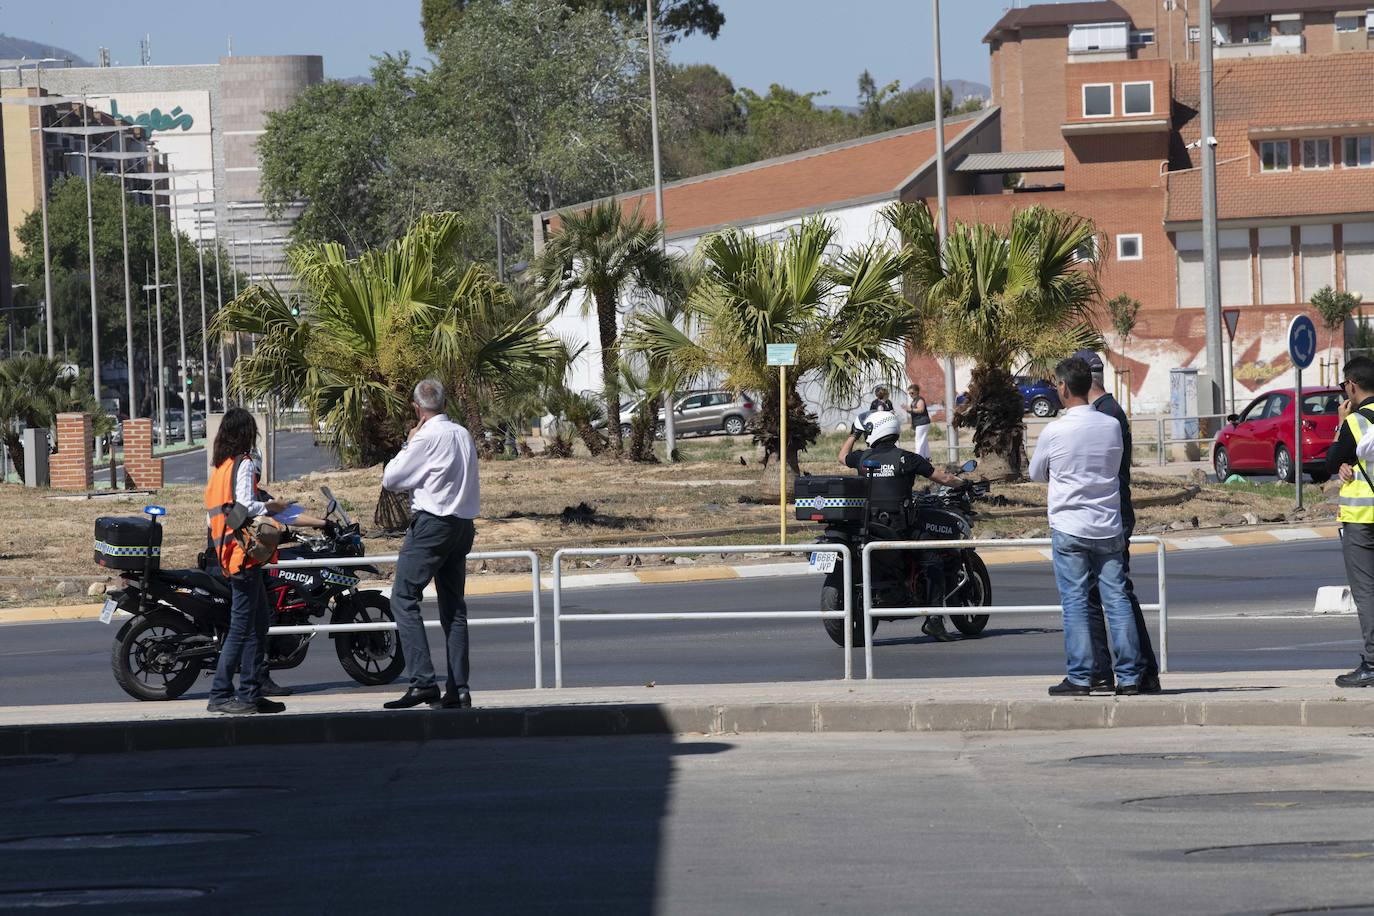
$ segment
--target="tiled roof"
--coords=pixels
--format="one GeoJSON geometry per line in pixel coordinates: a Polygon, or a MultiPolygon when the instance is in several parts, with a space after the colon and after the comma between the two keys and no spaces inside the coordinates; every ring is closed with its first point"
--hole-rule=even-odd
{"type": "MultiPolygon", "coordinates": [[[[1218,173],[1218,217],[1223,220],[1374,212],[1374,173],[1367,169],[1301,170],[1299,147],[1295,144],[1291,173],[1260,173],[1253,161],[1251,127],[1286,125],[1348,124],[1374,119],[1374,50],[1324,55],[1305,55],[1216,61],[1214,78],[1218,173]]],[[[1200,92],[1197,66],[1179,66],[1174,73],[1174,125],[1177,132],[1171,155],[1166,220],[1193,221],[1201,218],[1201,153],[1185,147],[1200,137],[1200,92]]],[[[1333,159],[1341,153],[1333,141],[1333,159]]]]}
{"type": "Polygon", "coordinates": [[[1110,22],[1132,22],[1129,13],[1112,0],[1090,0],[1086,2],[1049,3],[1011,9],[997,22],[984,38],[986,42],[998,37],[999,33],[1014,31],[1022,28],[1110,22]]]}
{"type": "MultiPolygon", "coordinates": [[[[726,225],[752,224],[801,212],[819,210],[871,198],[894,197],[935,154],[934,126],[924,124],[665,184],[666,235],[671,238],[692,235],[726,225]]],[[[946,121],[946,149],[951,148],[964,132],[994,116],[998,109],[993,108],[946,121]]],[[[616,197],[628,213],[637,209],[650,220],[654,213],[653,190],[649,187],[616,197]]],[[[578,209],[586,203],[562,209],[578,209]]]]}

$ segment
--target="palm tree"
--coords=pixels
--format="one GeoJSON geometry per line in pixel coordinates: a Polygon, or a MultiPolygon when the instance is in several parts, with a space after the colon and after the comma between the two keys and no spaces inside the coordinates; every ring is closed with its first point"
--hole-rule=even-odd
{"type": "Polygon", "coordinates": [[[23,480],[24,458],[21,430],[25,428],[50,428],[55,425],[57,414],[67,412],[86,412],[92,414],[95,435],[107,435],[113,428],[113,420],[96,404],[88,377],[69,372],[61,360],[25,353],[0,361],[0,442],[6,450],[18,476],[23,480]]]}
{"type": "Polygon", "coordinates": [[[689,296],[681,325],[658,314],[640,315],[633,333],[634,349],[670,368],[684,382],[714,374],[722,375],[726,388],[763,393],[763,407],[755,429],[755,439],[799,473],[797,455],[820,434],[814,415],[806,412],[796,387],[804,381],[819,381],[828,397],[837,402],[854,399],[875,373],[891,379],[900,378],[899,346],[914,329],[914,314],[898,288],[908,260],[906,255],[879,244],[856,248],[831,261],[826,257],[835,240],[836,227],[821,219],[807,219],[782,241],[765,241],[735,229],[709,237],[701,247],[702,275],[689,296]],[[766,345],[771,342],[797,343],[797,364],[788,370],[788,441],[783,450],[778,428],[782,409],[777,370],[767,365],[766,345]]]}
{"type": "MultiPolygon", "coordinates": [[[[490,453],[483,430],[483,406],[538,372],[559,350],[534,304],[520,301],[484,266],[463,261],[458,244],[467,226],[456,213],[424,214],[404,237],[351,259],[337,243],[306,244],[291,249],[287,255],[303,295],[290,301],[272,286],[252,286],[215,316],[214,332],[246,332],[259,335],[258,347],[235,366],[234,391],[242,397],[304,402],[314,420],[324,424],[326,440],[347,462],[369,466],[391,458],[404,442],[413,385],[431,375],[443,380],[482,454],[490,453]]],[[[378,510],[388,528],[403,513],[384,499],[378,510]]]]}
{"type": "Polygon", "coordinates": [[[584,313],[594,307],[598,326],[604,399],[612,450],[618,455],[622,450],[619,408],[619,314],[622,297],[633,287],[656,289],[663,283],[672,259],[661,249],[661,229],[655,224],[647,223],[637,212],[627,215],[616,201],[605,201],[582,211],[560,213],[561,226],[551,235],[534,265],[538,286],[549,303],[559,310],[565,309],[576,293],[581,293],[584,313]]]}
{"type": "Polygon", "coordinates": [[[1023,399],[1013,380],[1012,371],[1048,372],[1056,362],[1079,348],[1099,348],[1103,341],[1093,326],[1093,310],[1100,297],[1095,251],[1093,224],[1077,216],[1036,206],[1015,213],[1006,232],[984,225],[955,224],[942,253],[930,209],[923,203],[896,203],[883,210],[884,218],[901,234],[910,257],[908,288],[917,306],[918,328],[913,342],[930,352],[974,361],[968,404],[955,418],[958,425],[974,427],[975,456],[995,456],[1005,462],[1008,477],[1020,477],[1024,438],[1023,399]]]}

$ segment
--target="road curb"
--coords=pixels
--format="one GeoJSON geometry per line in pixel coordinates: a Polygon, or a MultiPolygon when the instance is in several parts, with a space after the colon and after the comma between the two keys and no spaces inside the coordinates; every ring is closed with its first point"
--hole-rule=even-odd
{"type": "MultiPolygon", "coordinates": [[[[695,565],[601,569],[595,572],[565,574],[562,581],[564,590],[645,584],[682,584],[707,581],[798,576],[809,573],[807,562],[798,562],[731,565],[695,565]]],[[[1253,530],[1237,530],[1224,534],[1195,534],[1164,537],[1166,551],[1209,550],[1270,545],[1302,541],[1336,539],[1339,535],[1338,525],[1253,530]]],[[[73,621],[98,618],[102,604],[63,606],[0,608],[0,624],[73,621]]],[[[529,573],[514,574],[470,575],[466,581],[466,595],[473,597],[527,593],[531,590],[529,573]]],[[[1052,557],[1049,548],[1008,548],[988,548],[982,555],[988,567],[1047,560],[1052,557]]],[[[1146,559],[1155,553],[1154,546],[1142,544],[1134,547],[1131,554],[1146,559]]],[[[541,591],[551,591],[551,578],[546,572],[541,579],[541,591]]],[[[424,592],[424,599],[434,600],[435,594],[432,583],[424,592]]],[[[382,592],[389,595],[390,587],[382,587],[382,592]]]]}
{"type": "Polygon", "coordinates": [[[712,736],[777,733],[972,732],[1069,730],[1140,727],[1374,727],[1374,700],[1182,700],[1166,697],[975,701],[849,701],[694,704],[614,703],[449,710],[359,711],[237,718],[215,717],[92,723],[0,726],[0,756],[79,753],[117,753],[154,750],[259,745],[345,743],[363,741],[416,741],[492,738],[701,734],[712,736]]]}

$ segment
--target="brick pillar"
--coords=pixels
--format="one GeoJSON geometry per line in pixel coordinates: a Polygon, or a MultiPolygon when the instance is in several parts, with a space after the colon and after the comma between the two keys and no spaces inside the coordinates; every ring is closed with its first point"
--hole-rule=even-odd
{"type": "Polygon", "coordinates": [[[163,459],[153,457],[153,428],[151,419],[141,418],[124,421],[124,463],[126,488],[159,489],[163,486],[163,459]]]}
{"type": "Polygon", "coordinates": [[[50,465],[50,485],[55,489],[88,491],[94,488],[92,461],[92,450],[93,434],[90,414],[82,413],[64,413],[57,416],[57,436],[58,452],[52,457],[50,465]]]}

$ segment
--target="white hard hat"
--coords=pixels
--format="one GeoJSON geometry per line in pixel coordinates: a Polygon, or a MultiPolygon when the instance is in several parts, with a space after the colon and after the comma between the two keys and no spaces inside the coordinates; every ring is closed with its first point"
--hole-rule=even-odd
{"type": "Polygon", "coordinates": [[[868,414],[864,422],[864,428],[868,442],[872,443],[882,439],[898,435],[900,431],[900,426],[897,417],[892,412],[884,411],[874,411],[868,414]]]}

